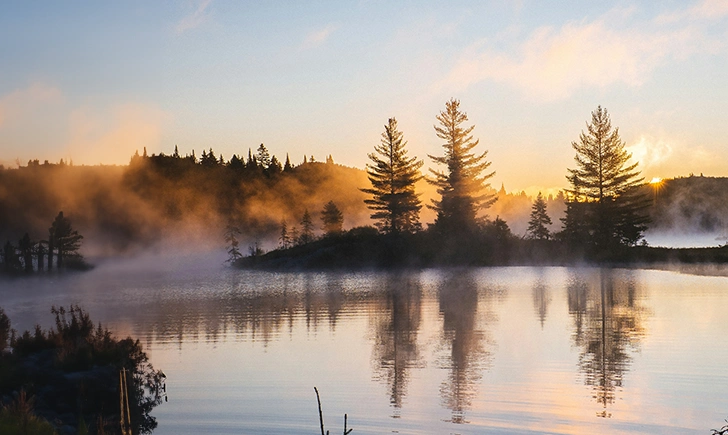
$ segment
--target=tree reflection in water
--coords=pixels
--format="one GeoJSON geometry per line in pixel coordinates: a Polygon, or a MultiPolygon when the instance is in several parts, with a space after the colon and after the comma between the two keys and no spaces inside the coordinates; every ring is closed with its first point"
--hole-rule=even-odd
{"type": "MultiPolygon", "coordinates": [[[[472,405],[472,401],[477,395],[476,385],[482,377],[482,372],[490,365],[491,355],[488,347],[491,345],[479,321],[488,321],[488,313],[484,315],[478,313],[479,297],[477,282],[470,271],[451,272],[441,283],[438,294],[440,312],[443,318],[443,345],[450,350],[447,360],[443,364],[449,371],[448,377],[440,388],[440,395],[444,406],[452,411],[452,423],[466,423],[465,413],[472,405]]],[[[493,296],[493,292],[486,289],[480,296],[487,302],[493,296]]]]}
{"type": "Polygon", "coordinates": [[[567,287],[569,310],[574,322],[573,338],[575,345],[581,348],[578,367],[584,376],[584,383],[593,388],[593,398],[603,407],[596,416],[608,418],[612,416],[607,407],[614,403],[617,389],[622,389],[623,375],[628,370],[631,360],[630,351],[637,350],[641,339],[644,335],[643,323],[646,311],[638,302],[637,288],[630,276],[608,269],[601,269],[592,273],[573,276],[567,287]]]}
{"type": "Polygon", "coordinates": [[[539,276],[536,281],[532,290],[532,294],[534,310],[539,320],[542,330],[546,320],[549,305],[551,301],[551,295],[543,277],[544,276],[539,276]]]}
{"type": "Polygon", "coordinates": [[[394,410],[393,418],[398,418],[407,389],[411,368],[424,367],[424,363],[417,341],[421,318],[422,291],[418,275],[406,273],[394,273],[385,277],[383,297],[377,299],[378,306],[373,317],[374,345],[372,356],[374,367],[374,377],[388,385],[390,403],[394,410]]]}
{"type": "Polygon", "coordinates": [[[345,294],[344,296],[341,276],[337,273],[332,273],[326,276],[326,302],[329,318],[329,324],[332,331],[335,331],[336,327],[336,323],[341,310],[342,310],[345,299],[345,294]]]}

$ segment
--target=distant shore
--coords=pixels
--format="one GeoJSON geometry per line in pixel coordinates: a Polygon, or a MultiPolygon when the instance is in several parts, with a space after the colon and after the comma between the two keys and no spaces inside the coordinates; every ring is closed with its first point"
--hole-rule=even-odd
{"type": "Polygon", "coordinates": [[[616,267],[647,267],[670,264],[728,264],[728,246],[692,248],[673,248],[642,246],[620,246],[607,251],[601,251],[575,248],[562,242],[551,240],[546,241],[515,238],[509,240],[491,241],[476,240],[445,243],[428,234],[410,234],[394,237],[378,234],[372,229],[360,228],[332,237],[323,238],[307,244],[284,249],[277,249],[264,254],[245,257],[234,262],[234,266],[244,269],[281,270],[367,270],[421,268],[451,266],[569,266],[589,264],[616,267]]]}

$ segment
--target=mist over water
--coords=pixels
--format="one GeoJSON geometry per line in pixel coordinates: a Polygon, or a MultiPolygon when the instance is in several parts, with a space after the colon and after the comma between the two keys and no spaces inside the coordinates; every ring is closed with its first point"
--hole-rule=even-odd
{"type": "Polygon", "coordinates": [[[522,268],[435,269],[418,272],[286,273],[238,271],[204,259],[210,254],[167,253],[105,263],[88,273],[0,281],[4,308],[18,330],[30,328],[36,323],[51,327],[50,306],[77,303],[118,335],[140,337],[155,367],[166,372],[169,400],[153,411],[160,422],[156,434],[229,433],[315,433],[319,424],[313,385],[319,387],[327,430],[338,431],[344,412],[356,433],[497,433],[520,434],[553,433],[707,433],[711,427],[719,427],[728,410],[725,394],[728,326],[722,320],[728,306],[725,277],[686,275],[672,271],[614,270],[591,268],[522,268]]]}
{"type": "Polygon", "coordinates": [[[649,231],[645,233],[644,238],[649,245],[654,247],[683,248],[717,247],[725,245],[728,241],[725,233],[713,232],[706,233],[702,232],[685,233],[678,230],[670,231],[661,231],[649,231]]]}

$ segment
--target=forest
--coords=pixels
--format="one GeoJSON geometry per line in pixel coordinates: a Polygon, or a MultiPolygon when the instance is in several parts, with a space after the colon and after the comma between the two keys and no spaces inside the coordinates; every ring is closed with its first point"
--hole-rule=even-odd
{"type": "Polygon", "coordinates": [[[0,168],[0,240],[3,244],[2,270],[9,273],[26,273],[57,268],[86,268],[83,257],[101,259],[134,254],[150,249],[227,249],[233,264],[281,267],[334,267],[399,265],[572,263],[578,261],[634,262],[683,259],[723,261],[722,249],[682,252],[644,246],[645,231],[722,232],[727,227],[724,196],[728,179],[694,176],[645,183],[605,109],[597,107],[579,138],[571,144],[575,152],[574,168],[564,168],[568,186],[556,195],[529,197],[523,192],[507,192],[504,185],[497,189],[489,184],[493,171],[458,100],[452,99],[436,118],[435,133],[443,143],[443,155],[428,156],[435,168],[423,173],[424,160],[407,155],[407,142],[394,117],[389,119],[365,169],[346,167],[335,163],[332,154],[320,161],[305,155],[297,163],[270,154],[264,143],[226,159],[209,147],[198,156],[194,149],[182,155],[176,146],[170,154],[135,153],[127,166],[79,166],[64,162],[32,161],[14,168],[0,168]],[[595,157],[594,149],[606,149],[601,158],[595,157]]]}

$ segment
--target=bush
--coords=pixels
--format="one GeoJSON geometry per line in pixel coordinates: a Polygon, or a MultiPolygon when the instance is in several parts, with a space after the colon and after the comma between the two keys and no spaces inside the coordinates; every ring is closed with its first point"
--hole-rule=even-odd
{"type": "Polygon", "coordinates": [[[149,433],[158,425],[149,412],[161,402],[164,395],[164,375],[152,367],[139,341],[131,338],[115,339],[109,330],[95,324],[84,310],[76,305],[67,309],[54,307],[50,310],[55,316],[55,328],[45,331],[37,325],[33,333],[27,331],[11,340],[12,353],[0,357],[0,395],[24,389],[36,395],[43,407],[37,410],[39,415],[80,415],[79,422],[64,422],[64,424],[79,425],[84,421],[119,421],[119,372],[124,369],[129,373],[129,402],[131,413],[131,421],[136,433],[149,433]]]}

